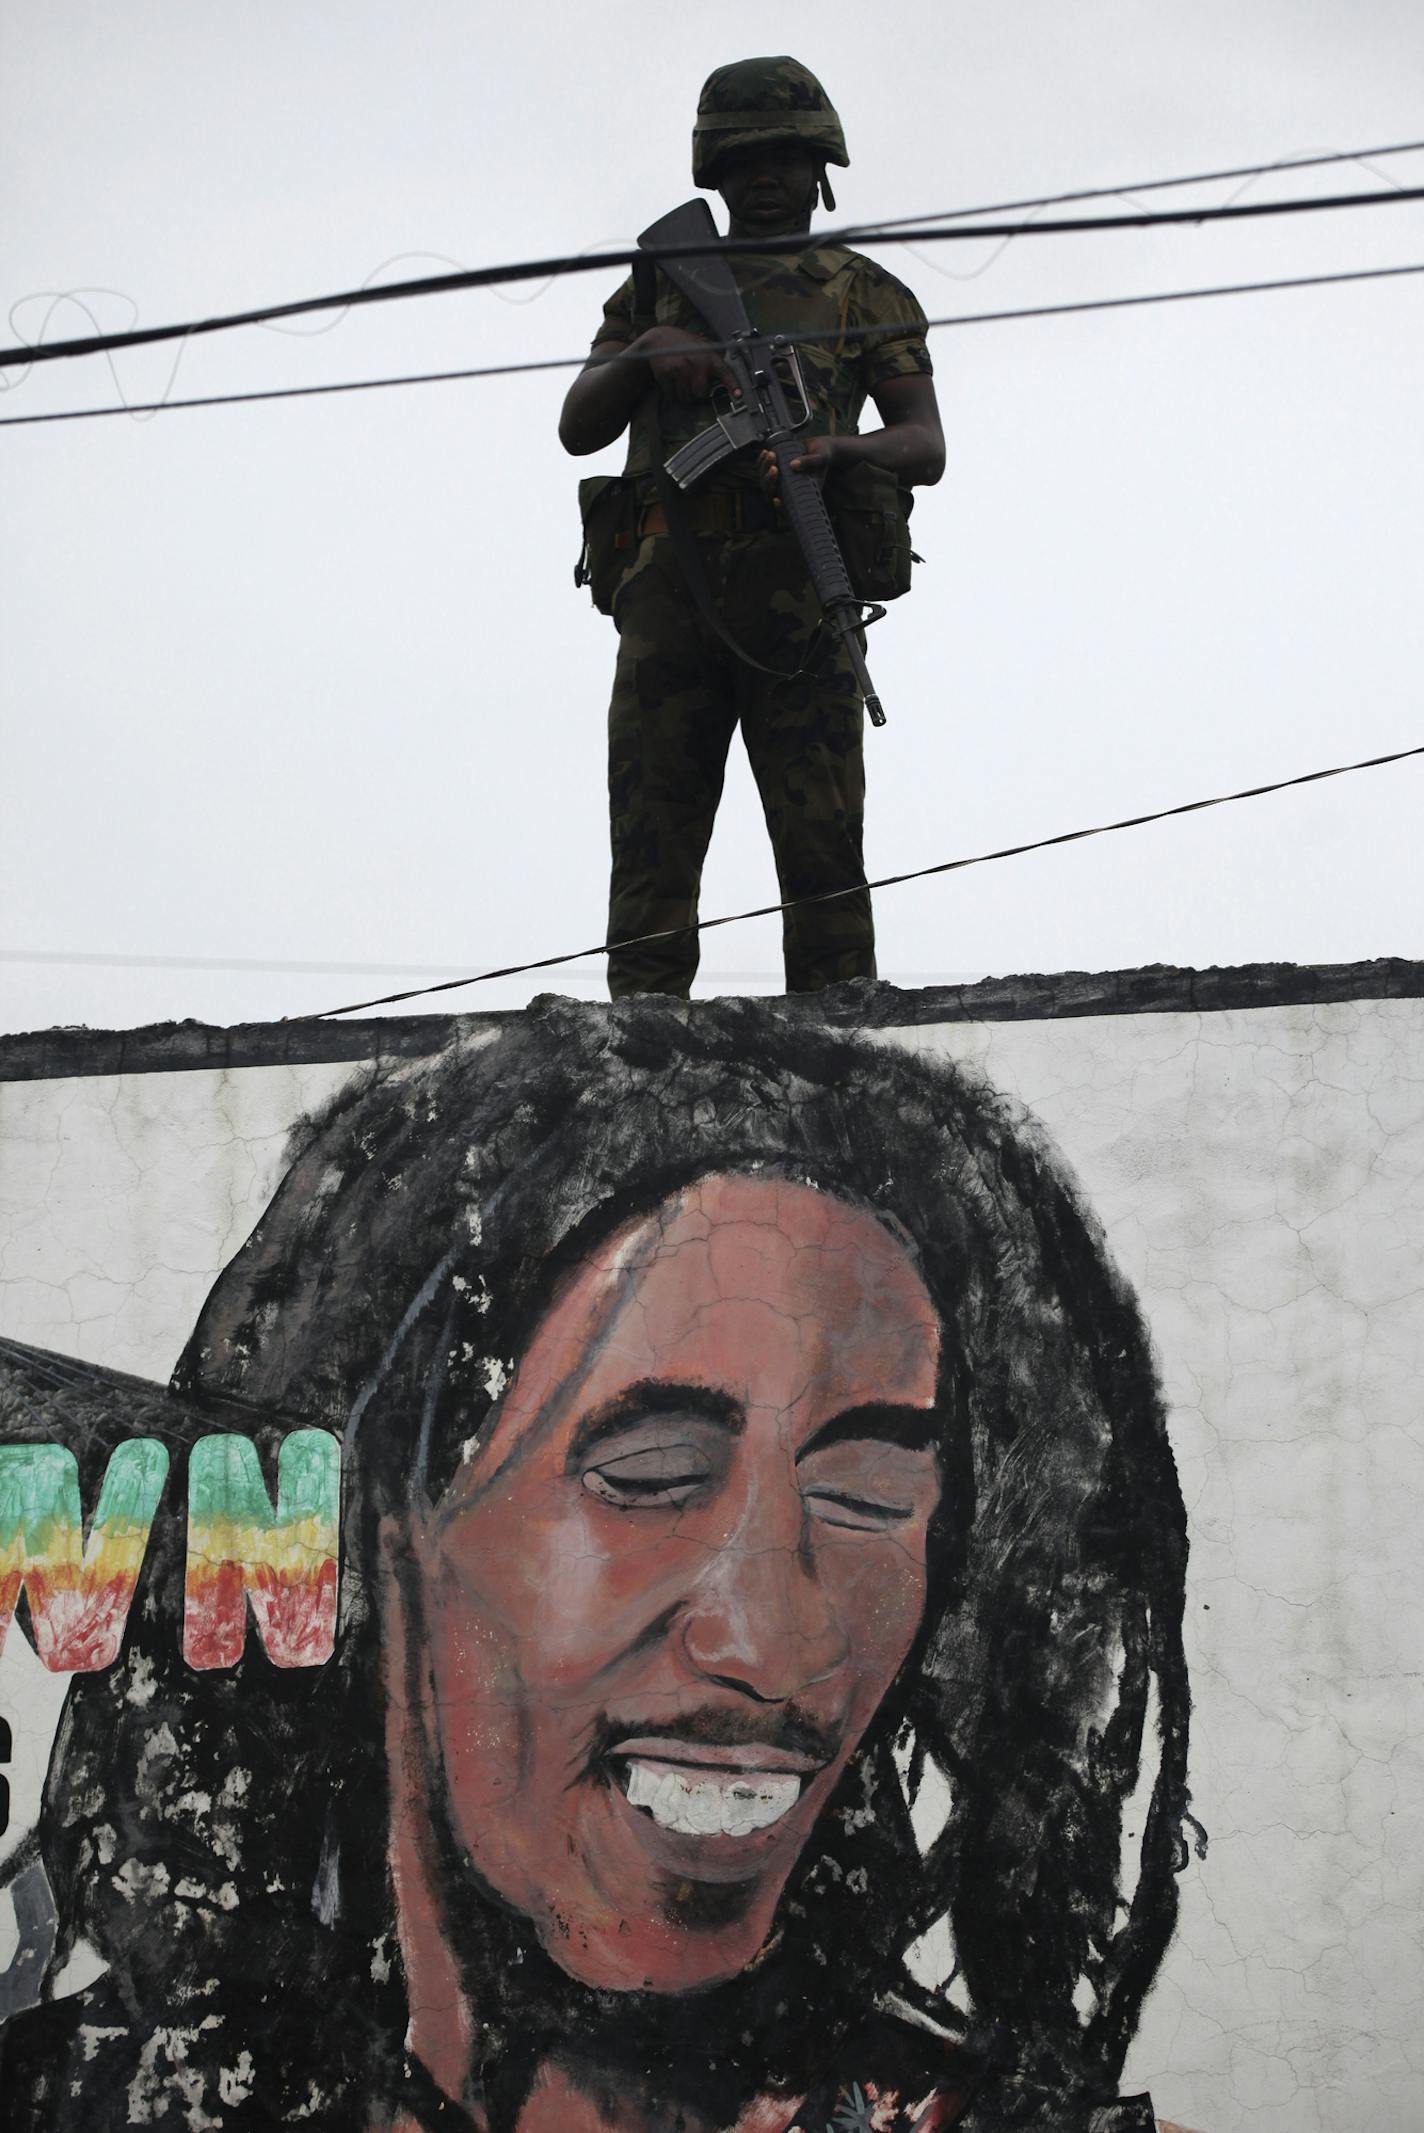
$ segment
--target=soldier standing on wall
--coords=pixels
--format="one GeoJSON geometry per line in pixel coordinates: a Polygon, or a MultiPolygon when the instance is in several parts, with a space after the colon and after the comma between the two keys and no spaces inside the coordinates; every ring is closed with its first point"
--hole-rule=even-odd
{"type": "MultiPolygon", "coordinates": [[[[844,654],[825,631],[798,544],[779,521],[771,455],[737,454],[688,495],[685,508],[719,619],[746,659],[710,627],[679,562],[652,476],[659,462],[715,419],[710,395],[729,375],[691,304],[658,272],[649,305],[631,276],[608,301],[589,362],[566,395],[560,440],[576,456],[597,451],[631,430],[624,477],[583,484],[588,573],[596,603],[614,615],[621,638],[609,720],[612,869],[608,939],[624,939],[695,922],[700,881],[733,731],[740,724],[763,805],[784,900],[863,885],[863,705],[844,654]]],[[[715,70],[702,90],[693,138],[693,179],[724,198],[732,237],[767,243],[731,261],[754,326],[761,332],[821,336],[799,344],[812,413],[799,466],[823,480],[857,594],[883,599],[908,584],[908,489],[940,479],[946,458],[920,306],[903,284],[866,257],[807,236],[818,192],[834,207],[825,166],[849,163],[839,119],[816,77],[792,57],[749,59],[715,70]],[[885,426],[859,435],[857,418],[869,396],[885,426]]],[[[786,913],[784,947],[787,991],[810,991],[839,980],[876,974],[869,890],[786,913]]],[[[610,955],[610,994],[689,993],[699,957],[696,933],[610,955]]]]}

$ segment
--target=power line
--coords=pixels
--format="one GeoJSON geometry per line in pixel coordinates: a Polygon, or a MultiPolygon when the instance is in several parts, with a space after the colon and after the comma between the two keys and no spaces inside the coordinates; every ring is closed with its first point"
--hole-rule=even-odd
{"type": "MultiPolygon", "coordinates": [[[[877,227],[909,229],[922,224],[1029,210],[1035,213],[1049,206],[1108,198],[1135,200],[1141,195],[1174,188],[1201,187],[1241,179],[1227,204],[1241,197],[1259,177],[1349,162],[1400,191],[1402,185],[1377,166],[1385,159],[1424,151],[1423,140],[1346,151],[1324,150],[1294,152],[1263,162],[1122,184],[1072,190],[965,208],[881,219],[877,227]]],[[[137,323],[139,305],[123,292],[84,289],[42,292],[27,301],[42,301],[49,305],[38,332],[25,345],[44,347],[48,324],[61,302],[72,301],[88,314],[93,333],[101,332],[99,322],[82,298],[90,294],[112,294],[129,307],[131,326],[137,323]]],[[[976,280],[1005,253],[1013,238],[996,239],[986,260],[963,275],[942,267],[907,244],[916,259],[953,280],[976,280]]],[[[371,288],[386,271],[408,258],[431,257],[452,272],[460,272],[464,263],[439,254],[405,253],[392,256],[362,278],[361,289],[371,288]]],[[[325,322],[305,330],[294,322],[267,321],[262,330],[310,337],[327,333],[342,323],[344,312],[329,313],[325,322]]],[[[528,304],[553,285],[550,278],[530,294],[514,295],[496,287],[494,293],[509,304],[528,304]]],[[[179,345],[162,399],[169,404],[185,347],[179,345]]],[[[111,350],[106,355],[117,392],[125,398],[111,350]]],[[[612,240],[601,240],[585,249],[596,250],[612,240]]],[[[9,308],[12,327],[20,303],[9,308]]]]}
{"type": "Polygon", "coordinates": [[[1077,190],[997,202],[978,207],[944,211],[917,216],[884,218],[875,225],[883,229],[908,228],[920,223],[943,222],[961,218],[1021,212],[1103,198],[1127,197],[1163,190],[1210,184],[1348,162],[1367,166],[1371,161],[1393,156],[1424,152],[1424,140],[1351,151],[1327,151],[1183,176],[1077,190]]]}
{"type": "MultiPolygon", "coordinates": [[[[1266,162],[1113,186],[1086,188],[973,207],[882,219],[877,227],[909,229],[921,224],[1043,208],[1079,201],[1115,198],[1134,200],[1140,195],[1173,188],[1198,187],[1241,179],[1226,205],[1244,195],[1258,177],[1349,162],[1400,191],[1403,185],[1378,168],[1380,159],[1424,151],[1424,140],[1349,151],[1327,150],[1293,152],[1266,162]]],[[[44,346],[49,321],[62,303],[71,301],[87,314],[95,334],[103,330],[83,296],[108,293],[127,305],[134,325],[140,308],[132,298],[119,291],[85,288],[75,290],[39,292],[10,306],[11,325],[22,302],[44,302],[49,306],[38,332],[26,345],[44,346]]],[[[986,260],[960,275],[907,246],[917,260],[952,280],[977,281],[1005,253],[1013,238],[996,239],[986,260]]],[[[464,263],[435,252],[403,252],[387,259],[363,277],[361,288],[371,287],[389,269],[409,258],[432,257],[452,272],[460,272],[464,263]]],[[[305,329],[294,322],[268,321],[262,330],[309,338],[328,334],[343,322],[344,312],[329,313],[324,322],[305,329]]],[[[527,305],[546,292],[553,282],[547,279],[542,286],[519,296],[496,287],[493,293],[508,304],[527,305]]],[[[162,402],[169,404],[185,348],[179,345],[162,402]]],[[[115,388],[124,397],[112,350],[107,357],[115,388]]],[[[600,239],[587,250],[598,250],[616,240],[600,239]]]]}
{"type": "MultiPolygon", "coordinates": [[[[672,247],[648,254],[636,249],[569,255],[419,278],[169,325],[0,350],[0,369],[200,336],[313,312],[468,290],[519,281],[630,266],[641,257],[759,254],[768,251],[766,240],[720,238],[710,243],[672,247]]],[[[916,226],[912,235],[887,224],[856,225],[815,235],[815,245],[976,241],[990,237],[1042,236],[1208,223],[1362,207],[1395,205],[1424,199],[1424,188],[1395,188],[1388,191],[1239,204],[1214,208],[1166,209],[1123,215],[1060,218],[1011,224],[978,222],[972,229],[955,224],[916,226]]]]}
{"type": "MultiPolygon", "coordinates": [[[[1250,191],[1258,177],[1288,169],[1304,169],[1323,163],[1349,162],[1397,190],[1403,190],[1402,183],[1378,166],[1382,157],[1424,149],[1423,143],[1396,144],[1383,150],[1339,151],[1304,151],[1298,155],[1279,158],[1272,164],[1240,166],[1197,175],[1195,179],[1150,180],[1135,187],[1100,187],[1056,198],[1049,196],[961,211],[954,217],[923,216],[890,219],[890,226],[910,231],[914,224],[942,219],[958,219],[965,214],[1003,214],[1025,208],[1033,212],[1069,200],[1120,198],[1137,205],[1142,195],[1185,185],[1204,186],[1234,179],[1244,181],[1237,183],[1224,204],[1230,205],[1250,191]]],[[[961,271],[940,263],[907,240],[907,247],[917,262],[945,278],[962,282],[977,280],[1004,256],[1013,240],[1009,236],[995,241],[977,266],[961,271]]]]}
{"type": "Polygon", "coordinates": [[[441,992],[551,968],[589,957],[682,937],[749,920],[1011,858],[1274,793],[1424,755],[1424,744],[1372,758],[1298,775],[1219,796],[1202,799],[963,858],[949,860],[835,890],[797,898],[572,951],[324,1010],[311,1019],[359,1012],[441,992]]]}
{"type": "MultiPolygon", "coordinates": [[[[1346,271],[955,315],[931,319],[880,322],[873,326],[797,333],[796,342],[840,341],[898,332],[919,334],[968,326],[1084,314],[1216,298],[1391,279],[1424,273],[1424,262],[1346,271]]],[[[375,378],[33,414],[0,417],[0,426],[27,426],[336,395],[409,386],[477,380],[584,367],[589,355],[529,359],[424,373],[406,373],[375,378]]],[[[641,361],[642,357],[614,355],[602,359],[608,362],[641,361]]],[[[728,350],[731,341],[708,342],[712,350],[728,350]]]]}

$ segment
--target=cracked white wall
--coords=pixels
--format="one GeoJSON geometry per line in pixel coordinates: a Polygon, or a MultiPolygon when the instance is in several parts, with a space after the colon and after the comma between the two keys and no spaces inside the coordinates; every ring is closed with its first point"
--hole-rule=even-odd
{"type": "MultiPolygon", "coordinates": [[[[1184,1874],[1182,1919],[1128,2067],[1166,2115],[1215,2133],[1406,2133],[1424,2123],[1421,1914],[1424,1841],[1424,1694],[1418,1561],[1424,1457],[1424,1002],[1369,1002],[1356,1005],[951,1026],[891,1033],[889,1041],[973,1061],[1042,1119],[1068,1157],[1143,1303],[1158,1348],[1192,1530],[1187,1632],[1195,1698],[1193,1794],[1211,1849],[1184,1874]]],[[[215,1273],[248,1233],[280,1176],[288,1127],[360,1069],[314,1066],[0,1085],[0,1333],[152,1378],[166,1377],[215,1273]]],[[[53,1684],[14,1637],[0,1663],[0,1710],[17,1722],[12,1845],[33,1811],[57,1707],[53,1684]]]]}
{"type": "Polygon", "coordinates": [[[1424,1501],[1424,1004],[1382,1002],[1198,1016],[1150,1015],[915,1030],[905,1041],[974,1062],[1043,1119],[1069,1158],[1143,1301],[1160,1357],[1192,1535],[1186,1643],[1194,1690],[1193,1794],[1211,1849],[1183,1878],[1181,1922],[1128,2066],[1171,2114],[1219,2133],[1401,2133],[1424,2124],[1424,2055],[1416,2018],[1424,1997],[1424,1603],[1417,1572],[1424,1501]]]}

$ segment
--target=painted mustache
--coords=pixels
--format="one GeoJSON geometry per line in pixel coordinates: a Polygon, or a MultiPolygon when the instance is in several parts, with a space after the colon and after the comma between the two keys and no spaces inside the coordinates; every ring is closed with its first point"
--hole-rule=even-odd
{"type": "MultiPolygon", "coordinates": [[[[602,1713],[594,1724],[587,1756],[591,1768],[616,1753],[627,1753],[629,1744],[656,1739],[660,1745],[690,1750],[765,1751],[784,1766],[816,1769],[832,1759],[840,1746],[840,1735],[799,1706],[788,1705],[773,1712],[705,1706],[691,1712],[667,1716],[644,1713],[602,1713]]],[[[685,1755],[681,1760],[706,1763],[734,1760],[743,1767],[774,1767],[739,1752],[731,1758],[706,1753],[685,1755]]]]}

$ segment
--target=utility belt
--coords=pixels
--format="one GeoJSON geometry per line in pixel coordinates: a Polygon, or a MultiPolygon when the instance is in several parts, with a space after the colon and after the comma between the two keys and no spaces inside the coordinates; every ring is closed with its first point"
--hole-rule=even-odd
{"type": "MultiPolygon", "coordinates": [[[[771,498],[758,486],[748,483],[686,493],[681,499],[686,523],[694,533],[727,536],[785,530],[771,498]]],[[[638,524],[639,535],[669,535],[671,531],[663,502],[654,493],[642,504],[638,524]]]]}
{"type": "MultiPolygon", "coordinates": [[[[898,597],[910,589],[912,563],[919,560],[910,547],[908,525],[913,495],[888,471],[860,462],[836,469],[827,485],[826,500],[853,590],[860,600],[878,604],[898,597]]],[[[621,580],[634,563],[640,543],[647,535],[664,536],[671,532],[665,508],[648,477],[600,474],[580,481],[578,491],[584,543],[574,572],[575,585],[588,585],[595,607],[609,615],[621,580]]],[[[757,483],[722,483],[678,496],[687,529],[696,534],[722,537],[783,530],[783,522],[771,500],[757,483]]]]}

